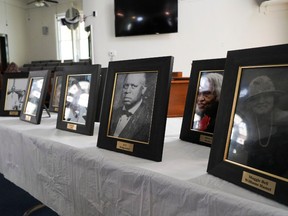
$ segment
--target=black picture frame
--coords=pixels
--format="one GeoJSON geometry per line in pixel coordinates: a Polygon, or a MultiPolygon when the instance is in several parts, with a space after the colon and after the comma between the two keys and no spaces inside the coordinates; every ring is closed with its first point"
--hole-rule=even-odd
{"type": "Polygon", "coordinates": [[[41,70],[37,71],[30,71],[29,73],[27,85],[26,93],[23,106],[20,115],[20,120],[35,124],[40,124],[42,115],[42,112],[45,105],[45,100],[48,89],[48,86],[51,72],[48,70],[41,70]]]}
{"type": "Polygon", "coordinates": [[[288,177],[287,172],[288,168],[287,159],[287,138],[286,134],[288,133],[287,120],[284,113],[287,113],[287,100],[288,90],[287,86],[288,68],[288,44],[231,51],[228,52],[225,69],[225,74],[222,87],[222,95],[220,101],[219,108],[207,170],[207,172],[211,174],[281,203],[288,205],[288,177]]]}
{"type": "Polygon", "coordinates": [[[98,97],[99,89],[100,81],[101,65],[91,65],[88,67],[80,67],[79,70],[69,70],[63,71],[62,87],[56,128],[67,131],[81,134],[86,135],[94,135],[94,126],[96,111],[96,106],[98,102],[98,97]]]}
{"type": "Polygon", "coordinates": [[[3,82],[1,95],[0,108],[0,116],[2,116],[19,117],[21,112],[25,96],[27,84],[29,73],[27,72],[23,72],[19,73],[5,73],[2,78],[3,82]]]}
{"type": "Polygon", "coordinates": [[[100,80],[99,91],[98,102],[96,108],[95,122],[100,122],[102,110],[103,101],[105,89],[107,76],[108,72],[107,73],[108,69],[109,68],[101,68],[101,76],[100,74],[101,78],[100,80]]]}
{"type": "Polygon", "coordinates": [[[62,84],[63,75],[63,71],[55,71],[54,74],[53,79],[51,92],[50,97],[49,106],[49,110],[50,112],[54,112],[58,113],[59,109],[60,100],[62,84]]]}
{"type": "MultiPolygon", "coordinates": [[[[105,84],[107,75],[107,68],[102,68],[104,67],[101,68],[100,79],[99,84],[95,85],[95,91],[99,91],[98,94],[96,106],[95,122],[100,122],[100,118],[102,106],[102,100],[105,88],[105,84]]],[[[87,64],[76,64],[72,65],[58,66],[56,69],[60,71],[66,71],[71,72],[76,71],[74,72],[80,71],[95,70],[98,66],[97,64],[93,65],[87,64]]]]}
{"type": "Polygon", "coordinates": [[[215,59],[196,60],[192,62],[191,72],[190,77],[187,95],[185,105],[181,129],[180,134],[180,139],[186,141],[207,146],[211,146],[213,138],[214,127],[216,119],[218,104],[220,98],[221,92],[221,88],[224,72],[225,62],[226,58],[221,58],[215,59]],[[201,108],[197,108],[197,104],[198,96],[199,96],[200,103],[201,108]],[[199,94],[201,87],[201,95],[199,94]],[[211,88],[214,91],[210,92],[211,88]],[[208,87],[210,89],[205,89],[208,87]]]}
{"type": "Polygon", "coordinates": [[[127,60],[110,62],[108,68],[107,80],[102,110],[106,112],[102,112],[98,137],[97,146],[106,149],[138,157],[156,161],[162,161],[162,156],[163,146],[170,89],[170,85],[172,76],[173,56],[159,57],[127,60]],[[118,122],[117,115],[124,105],[129,108],[134,107],[134,115],[121,116],[129,122],[120,133],[116,126],[118,122]],[[128,93],[123,92],[126,96],[123,103],[121,99],[122,89],[124,88],[128,93]],[[135,89],[134,92],[139,96],[133,97],[131,94],[131,88],[135,89]],[[140,95],[142,102],[138,101],[140,95]],[[138,104],[138,109],[133,105],[138,104]]]}

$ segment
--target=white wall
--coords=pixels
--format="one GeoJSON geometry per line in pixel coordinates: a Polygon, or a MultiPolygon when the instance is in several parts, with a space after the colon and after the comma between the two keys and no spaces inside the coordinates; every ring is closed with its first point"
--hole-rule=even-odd
{"type": "Polygon", "coordinates": [[[94,55],[94,63],[98,63],[105,67],[109,64],[108,51],[115,50],[117,53],[115,60],[142,58],[157,56],[171,55],[175,57],[174,62],[174,71],[182,71],[186,77],[190,75],[191,64],[192,60],[201,59],[218,58],[225,57],[228,50],[229,50],[288,43],[288,10],[278,10],[265,14],[260,12],[257,0],[178,0],[178,21],[179,19],[178,33],[155,35],[120,37],[114,37],[114,0],[83,0],[83,10],[85,15],[91,15],[93,11],[97,11],[97,17],[88,17],[85,22],[85,25],[92,25],[93,33],[94,55]]]}
{"type": "Polygon", "coordinates": [[[42,60],[57,59],[56,34],[55,24],[56,20],[55,15],[58,13],[64,13],[72,6],[82,11],[82,0],[70,0],[60,1],[63,3],[55,4],[50,4],[50,7],[37,8],[32,5],[27,7],[26,2],[28,1],[20,0],[0,0],[0,34],[8,34],[9,62],[15,61],[20,66],[26,63],[29,63],[33,60],[42,60]],[[42,35],[42,26],[47,26],[49,30],[48,35],[42,35]]]}
{"type": "Polygon", "coordinates": [[[28,48],[27,43],[27,36],[26,15],[26,11],[24,7],[25,6],[23,2],[15,0],[3,1],[5,0],[0,0],[0,33],[9,35],[8,36],[9,60],[9,62],[15,61],[19,66],[28,61],[27,52],[28,48]]]}
{"type": "Polygon", "coordinates": [[[27,19],[28,37],[29,51],[28,56],[29,54],[29,60],[57,60],[57,48],[56,43],[57,45],[56,28],[56,18],[55,14],[64,13],[73,6],[79,10],[82,10],[82,0],[75,0],[73,1],[69,1],[59,4],[49,4],[52,6],[48,7],[34,8],[27,9],[27,19]],[[42,27],[48,27],[48,35],[42,35],[42,27]]]}

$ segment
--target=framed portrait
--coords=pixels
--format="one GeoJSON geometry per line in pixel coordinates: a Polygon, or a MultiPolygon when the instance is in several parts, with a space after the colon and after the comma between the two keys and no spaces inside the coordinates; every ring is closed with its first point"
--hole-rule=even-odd
{"type": "Polygon", "coordinates": [[[48,70],[41,70],[39,71],[30,71],[29,73],[27,85],[25,98],[24,101],[20,115],[21,120],[36,124],[40,124],[44,105],[49,83],[50,75],[51,72],[48,70]]]}
{"type": "Polygon", "coordinates": [[[22,72],[20,73],[7,73],[3,74],[3,82],[1,99],[0,106],[0,115],[3,116],[19,117],[23,104],[25,96],[29,72],[22,72]]]}
{"type": "Polygon", "coordinates": [[[93,135],[94,131],[94,126],[96,111],[96,107],[98,100],[98,95],[99,89],[100,81],[101,65],[94,65],[78,71],[63,71],[63,76],[59,108],[57,120],[57,124],[56,128],[76,133],[87,135],[93,135]]]}
{"type": "Polygon", "coordinates": [[[61,71],[57,71],[53,73],[55,74],[54,75],[52,85],[52,90],[51,90],[49,106],[49,111],[54,112],[58,112],[59,108],[60,97],[62,84],[63,74],[63,72],[61,71]]]}
{"type": "MultiPolygon", "coordinates": [[[[107,74],[107,68],[101,68],[100,76],[99,81],[100,84],[93,86],[98,89],[93,89],[96,91],[98,91],[98,95],[96,105],[95,122],[100,122],[100,116],[102,105],[103,94],[105,89],[105,85],[107,74]]],[[[69,65],[61,66],[57,67],[58,70],[63,71],[71,72],[84,71],[95,71],[99,70],[97,69],[98,65],[97,64],[93,65],[87,64],[76,64],[74,65],[69,65]]]]}
{"type": "Polygon", "coordinates": [[[228,52],[225,69],[225,74],[222,87],[222,93],[219,105],[219,112],[217,116],[213,141],[207,171],[211,174],[224,179],[245,188],[282,203],[288,205],[288,159],[287,155],[288,151],[288,143],[287,139],[288,131],[288,88],[287,84],[288,74],[288,45],[273,46],[231,51],[228,52]]]}
{"type": "Polygon", "coordinates": [[[168,105],[173,63],[173,57],[168,56],[166,57],[160,57],[109,62],[109,64],[104,98],[102,110],[106,112],[102,112],[97,145],[98,147],[156,161],[162,161],[162,155],[168,105]]]}
{"type": "Polygon", "coordinates": [[[194,143],[209,146],[211,146],[213,138],[213,135],[220,97],[225,65],[225,58],[217,59],[197,60],[192,62],[190,78],[186,100],[180,135],[180,139],[194,143]]]}

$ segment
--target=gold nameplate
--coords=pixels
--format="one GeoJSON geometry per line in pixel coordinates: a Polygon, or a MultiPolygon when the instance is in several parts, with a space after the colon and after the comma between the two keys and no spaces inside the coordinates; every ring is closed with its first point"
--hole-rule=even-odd
{"type": "Polygon", "coordinates": [[[204,135],[200,135],[200,141],[205,143],[212,144],[213,138],[214,137],[204,135]]]}
{"type": "Polygon", "coordinates": [[[20,113],[17,111],[9,111],[9,115],[12,116],[16,116],[20,113]]]}
{"type": "Polygon", "coordinates": [[[255,188],[259,189],[263,191],[271,194],[274,195],[276,186],[276,182],[272,181],[269,180],[258,176],[244,171],[242,177],[242,183],[249,185],[255,188]]]}
{"type": "Polygon", "coordinates": [[[68,123],[67,125],[67,129],[73,130],[77,130],[77,125],[75,124],[68,123]]]}
{"type": "Polygon", "coordinates": [[[25,115],[25,120],[27,121],[31,121],[31,116],[27,115],[25,115]]]}
{"type": "Polygon", "coordinates": [[[53,109],[56,111],[54,112],[58,112],[59,109],[57,108],[53,109]]]}
{"type": "Polygon", "coordinates": [[[117,141],[117,143],[116,148],[119,149],[126,151],[133,152],[134,148],[134,144],[127,143],[119,141],[117,141]]]}

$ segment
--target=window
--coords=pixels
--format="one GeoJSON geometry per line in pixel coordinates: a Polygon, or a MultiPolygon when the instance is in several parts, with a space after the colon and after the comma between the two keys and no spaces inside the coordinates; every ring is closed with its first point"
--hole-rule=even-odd
{"type": "Polygon", "coordinates": [[[61,19],[65,18],[65,14],[58,14],[57,17],[57,50],[58,59],[61,59],[62,61],[67,60],[79,61],[79,59],[88,59],[90,58],[89,51],[89,44],[88,40],[90,32],[86,32],[84,22],[80,21],[78,27],[75,29],[70,30],[67,26],[62,24],[61,19]]]}

